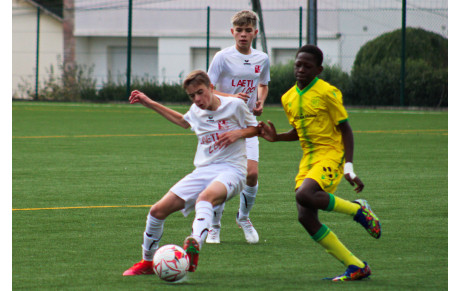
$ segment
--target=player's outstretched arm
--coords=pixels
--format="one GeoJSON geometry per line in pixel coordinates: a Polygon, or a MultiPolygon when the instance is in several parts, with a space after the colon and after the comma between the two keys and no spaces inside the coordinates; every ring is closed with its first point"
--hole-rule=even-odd
{"type": "Polygon", "coordinates": [[[267,120],[268,125],[266,124],[262,121],[260,121],[258,126],[260,129],[259,136],[271,142],[282,141],[295,141],[299,139],[297,132],[295,128],[293,128],[289,131],[284,133],[278,134],[274,125],[271,121],[267,120]]]}
{"type": "Polygon", "coordinates": [[[220,135],[219,134],[219,139],[216,143],[216,145],[220,148],[226,147],[227,146],[231,144],[241,138],[248,138],[253,137],[257,135],[259,130],[258,127],[252,126],[248,126],[247,128],[234,130],[226,132],[220,135]]]}
{"type": "Polygon", "coordinates": [[[350,125],[348,121],[338,124],[341,131],[345,149],[345,161],[346,161],[344,169],[344,178],[353,186],[357,185],[354,190],[358,193],[362,191],[364,187],[363,183],[360,179],[354,172],[353,165],[354,143],[354,139],[352,130],[350,125]]]}
{"type": "Polygon", "coordinates": [[[190,124],[184,119],[182,114],[163,105],[157,102],[152,100],[146,95],[138,90],[133,90],[129,98],[130,104],[140,103],[146,107],[151,109],[157,112],[168,120],[184,128],[189,128],[190,124]]]}

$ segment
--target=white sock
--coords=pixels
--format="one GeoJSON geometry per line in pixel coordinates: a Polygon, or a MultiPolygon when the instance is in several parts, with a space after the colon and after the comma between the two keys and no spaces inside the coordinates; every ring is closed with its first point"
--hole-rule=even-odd
{"type": "Polygon", "coordinates": [[[213,215],[213,208],[211,203],[207,201],[199,201],[195,206],[195,211],[196,215],[192,227],[192,236],[197,239],[200,245],[200,249],[208,233],[213,215]]]}
{"type": "Polygon", "coordinates": [[[223,213],[225,205],[225,201],[223,204],[215,206],[213,209],[214,213],[212,220],[211,225],[213,228],[220,228],[221,224],[221,220],[223,213]]]}
{"type": "Polygon", "coordinates": [[[159,246],[159,242],[163,234],[164,221],[156,218],[150,215],[150,212],[147,217],[146,226],[142,247],[143,251],[143,259],[147,261],[153,261],[154,252],[155,253],[159,246]]]}
{"type": "Polygon", "coordinates": [[[256,185],[252,187],[247,185],[245,185],[243,190],[240,194],[240,202],[239,215],[239,219],[246,219],[249,217],[249,213],[254,205],[256,196],[258,191],[258,184],[256,184],[256,185]]]}

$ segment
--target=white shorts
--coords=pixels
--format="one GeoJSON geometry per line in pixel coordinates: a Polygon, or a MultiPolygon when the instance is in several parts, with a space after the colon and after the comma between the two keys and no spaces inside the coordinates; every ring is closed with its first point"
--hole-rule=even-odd
{"type": "Polygon", "coordinates": [[[211,165],[197,168],[174,185],[170,190],[172,192],[185,201],[185,207],[181,211],[186,217],[194,208],[197,199],[200,193],[204,191],[212,182],[218,181],[225,185],[227,189],[227,196],[226,201],[230,199],[237,194],[239,194],[242,190],[246,180],[246,173],[228,164],[213,164],[211,165]]]}
{"type": "Polygon", "coordinates": [[[252,160],[258,162],[259,158],[259,144],[258,137],[256,136],[250,138],[246,138],[246,148],[247,158],[248,160],[252,160]]]}

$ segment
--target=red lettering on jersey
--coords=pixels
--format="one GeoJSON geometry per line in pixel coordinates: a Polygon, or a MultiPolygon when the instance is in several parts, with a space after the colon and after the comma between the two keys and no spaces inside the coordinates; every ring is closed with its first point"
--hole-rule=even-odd
{"type": "MultiPolygon", "coordinates": [[[[213,133],[202,137],[201,140],[201,144],[208,144],[216,141],[220,138],[219,137],[218,133],[213,133]]],[[[220,129],[220,124],[219,127],[220,129]]]]}
{"type": "Polygon", "coordinates": [[[228,124],[227,120],[219,120],[217,121],[218,123],[218,129],[221,130],[225,130],[229,128],[229,124],[228,124]]]}
{"type": "Polygon", "coordinates": [[[254,82],[254,80],[238,80],[235,85],[235,80],[232,79],[232,87],[249,87],[253,86],[254,82]]]}

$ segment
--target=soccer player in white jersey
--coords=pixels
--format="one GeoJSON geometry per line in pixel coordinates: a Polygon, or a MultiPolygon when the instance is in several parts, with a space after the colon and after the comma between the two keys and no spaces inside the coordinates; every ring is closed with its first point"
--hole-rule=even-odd
{"type": "MultiPolygon", "coordinates": [[[[258,32],[257,27],[258,16],[253,12],[244,10],[237,13],[232,17],[232,25],[231,32],[235,40],[235,45],[224,49],[218,52],[211,63],[208,72],[211,82],[216,88],[217,94],[229,97],[237,97],[244,100],[253,114],[259,117],[262,113],[264,104],[267,97],[270,78],[269,58],[267,54],[251,47],[252,43],[258,32]]],[[[248,160],[248,173],[245,186],[240,195],[240,205],[236,219],[237,224],[243,229],[245,237],[248,243],[258,243],[259,237],[249,218],[249,213],[253,207],[258,189],[258,174],[259,142],[257,136],[246,139],[246,148],[248,160]]],[[[221,218],[224,208],[224,204],[214,208],[214,215],[212,227],[206,241],[208,243],[220,243],[221,218]]]]}
{"type": "Polygon", "coordinates": [[[170,121],[186,129],[189,128],[197,134],[198,142],[194,163],[196,169],[178,182],[157,202],[152,206],[148,214],[142,247],[142,260],[124,272],[124,276],[148,274],[153,274],[153,257],[163,233],[164,220],[172,213],[181,210],[185,217],[195,208],[195,218],[192,225],[192,234],[185,239],[184,247],[190,259],[190,266],[189,271],[193,272],[197,269],[198,256],[211,225],[214,207],[237,195],[243,187],[247,173],[247,161],[245,147],[245,138],[256,136],[258,132],[256,119],[241,99],[220,97],[214,94],[212,85],[206,73],[198,70],[190,73],[182,85],[193,103],[188,112],[184,115],[152,100],[143,93],[136,90],[132,92],[129,99],[131,104],[138,103],[157,112],[170,121]]]}

